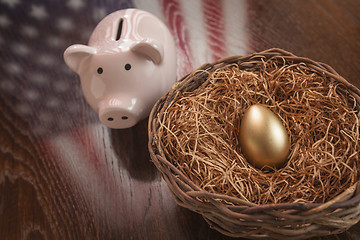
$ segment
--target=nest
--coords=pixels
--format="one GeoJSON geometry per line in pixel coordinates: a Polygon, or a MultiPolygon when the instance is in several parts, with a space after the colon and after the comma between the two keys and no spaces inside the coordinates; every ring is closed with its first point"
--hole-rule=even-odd
{"type": "Polygon", "coordinates": [[[177,83],[170,92],[158,101],[153,110],[149,122],[149,148],[153,161],[163,175],[179,204],[202,214],[213,227],[226,235],[253,238],[269,238],[298,239],[341,232],[348,228],[360,219],[359,201],[360,137],[359,90],[340,76],[330,66],[297,56],[279,49],[272,49],[244,57],[233,57],[220,60],[212,64],[206,64],[177,83]],[[267,107],[280,118],[289,133],[291,145],[287,164],[279,169],[257,169],[248,162],[242,153],[238,137],[239,124],[246,110],[253,104],[260,104],[267,107]],[[300,231],[307,235],[299,235],[300,231]]]}

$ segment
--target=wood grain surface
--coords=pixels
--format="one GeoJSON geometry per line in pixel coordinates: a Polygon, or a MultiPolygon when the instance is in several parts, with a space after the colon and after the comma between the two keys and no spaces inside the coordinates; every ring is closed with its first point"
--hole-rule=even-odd
{"type": "MultiPolygon", "coordinates": [[[[76,43],[85,43],[96,24],[107,14],[121,8],[135,7],[150,11],[164,20],[174,35],[178,49],[178,78],[204,63],[229,55],[245,54],[274,47],[282,48],[300,56],[304,56],[329,64],[345,78],[360,88],[360,4],[359,0],[229,1],[214,2],[205,0],[183,1],[168,0],[154,1],[84,1],[80,0],[50,1],[0,0],[0,207],[0,239],[211,239],[231,239],[211,229],[200,215],[176,205],[166,184],[151,162],[147,148],[147,118],[131,129],[111,130],[100,124],[97,115],[89,107],[83,97],[78,77],[67,68],[63,61],[62,55],[67,46],[76,43]]],[[[360,223],[356,225],[343,234],[315,239],[360,239],[360,223]]]]}

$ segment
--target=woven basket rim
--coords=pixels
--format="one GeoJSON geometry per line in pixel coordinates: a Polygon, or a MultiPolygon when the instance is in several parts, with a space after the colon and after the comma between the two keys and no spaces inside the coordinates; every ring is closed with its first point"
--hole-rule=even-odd
{"type": "MultiPolygon", "coordinates": [[[[148,145],[151,158],[156,167],[162,174],[177,202],[180,205],[202,214],[202,210],[211,208],[206,203],[202,203],[193,199],[202,198],[207,199],[213,208],[227,214],[227,216],[234,218],[247,218],[251,219],[251,214],[262,214],[266,213],[274,216],[291,217],[295,218],[294,214],[298,214],[302,217],[310,216],[315,217],[320,217],[335,211],[337,209],[345,209],[356,208],[358,212],[357,221],[348,225],[344,224],[343,231],[360,220],[360,180],[348,188],[340,194],[324,203],[305,203],[301,202],[261,204],[257,204],[253,203],[223,194],[208,192],[202,189],[186,176],[162,155],[156,144],[157,139],[155,135],[157,123],[156,118],[164,110],[164,106],[168,106],[179,92],[183,91],[187,84],[193,80],[195,76],[201,78],[207,77],[207,73],[231,64],[236,63],[240,66],[245,64],[250,64],[261,59],[275,59],[287,62],[298,63],[303,64],[310,69],[322,74],[343,84],[354,98],[359,105],[360,103],[360,90],[337,73],[333,68],[326,64],[303,57],[298,57],[291,53],[278,48],[273,48],[261,52],[255,53],[245,56],[233,56],[221,59],[213,63],[207,63],[177,81],[170,91],[157,101],[150,114],[148,124],[149,141],[148,145]],[[185,202],[190,202],[198,205],[191,207],[185,202]],[[221,204],[216,200],[223,200],[221,204]]],[[[243,236],[247,237],[247,235],[235,235],[221,226],[213,225],[214,228],[223,233],[230,236],[243,236]]],[[[202,216],[210,223],[214,223],[218,216],[214,219],[210,220],[208,216],[202,216]]],[[[330,235],[320,231],[318,235],[313,235],[310,234],[306,237],[321,235],[330,235]]],[[[278,235],[270,235],[281,238],[282,234],[278,235]]],[[[305,237],[299,238],[294,237],[290,239],[302,239],[305,237]]],[[[334,229],[330,234],[337,233],[334,229]]]]}
{"type": "MultiPolygon", "coordinates": [[[[227,65],[238,62],[244,62],[247,60],[253,60],[257,58],[274,59],[278,59],[285,61],[289,61],[300,62],[311,66],[311,68],[323,73],[327,76],[334,79],[339,82],[345,85],[354,96],[360,104],[360,89],[348,81],[336,72],[332,67],[327,64],[310,59],[311,58],[297,56],[292,53],[282,49],[278,48],[272,48],[264,51],[243,56],[241,55],[235,55],[220,59],[212,63],[208,63],[204,64],[192,72],[186,75],[178,81],[176,82],[171,91],[175,89],[185,80],[195,75],[200,71],[206,71],[212,68],[212,71],[227,65]]],[[[164,97],[171,93],[170,92],[162,97],[164,97]]],[[[161,100],[160,98],[155,105],[161,100]]]]}

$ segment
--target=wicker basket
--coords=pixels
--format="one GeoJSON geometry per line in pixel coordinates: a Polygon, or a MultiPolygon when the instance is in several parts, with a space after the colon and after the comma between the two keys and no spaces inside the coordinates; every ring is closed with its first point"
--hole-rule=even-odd
{"type": "Polygon", "coordinates": [[[272,49],[242,57],[236,56],[223,59],[211,64],[205,64],[196,71],[186,76],[174,85],[171,91],[160,99],[153,108],[149,120],[149,149],[152,160],[164,178],[179,205],[201,214],[211,227],[226,235],[234,237],[242,237],[252,239],[300,239],[341,233],[360,221],[360,186],[359,182],[349,188],[341,194],[324,204],[316,203],[286,203],[263,205],[259,205],[226,195],[210,193],[200,188],[171,163],[165,156],[159,146],[157,131],[159,124],[158,119],[162,117],[164,110],[179,92],[194,90],[202,84],[207,77],[207,73],[231,64],[236,63],[243,69],[250,69],[271,58],[279,59],[287,63],[302,63],[305,69],[316,72],[341,83],[347,86],[349,92],[355,97],[356,101],[360,104],[360,90],[348,82],[327,65],[305,58],[299,57],[280,49],[272,49]]]}

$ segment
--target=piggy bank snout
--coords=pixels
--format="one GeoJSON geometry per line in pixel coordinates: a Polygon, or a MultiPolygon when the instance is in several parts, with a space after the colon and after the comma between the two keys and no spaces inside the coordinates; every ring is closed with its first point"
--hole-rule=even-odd
{"type": "Polygon", "coordinates": [[[119,109],[111,108],[106,108],[99,112],[99,118],[101,122],[105,125],[110,128],[127,128],[132,126],[136,124],[137,120],[133,120],[138,118],[135,117],[137,116],[133,116],[133,114],[123,109],[117,108],[119,109]]]}
{"type": "Polygon", "coordinates": [[[116,104],[118,105],[111,104],[111,100],[110,102],[102,103],[100,107],[98,112],[100,121],[105,125],[110,128],[120,129],[124,128],[128,128],[133,126],[143,118],[143,111],[142,107],[137,104],[136,105],[132,104],[116,104]]]}

